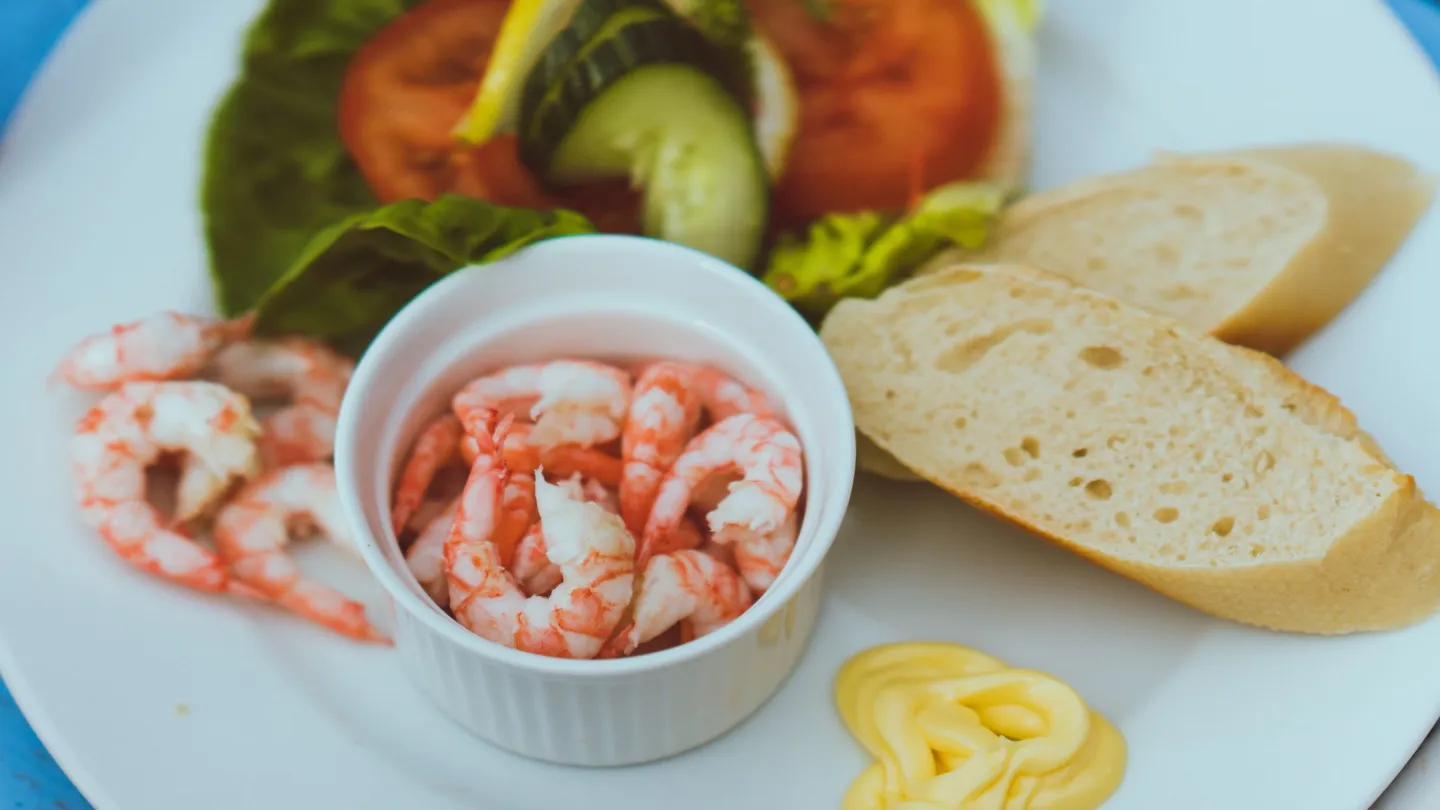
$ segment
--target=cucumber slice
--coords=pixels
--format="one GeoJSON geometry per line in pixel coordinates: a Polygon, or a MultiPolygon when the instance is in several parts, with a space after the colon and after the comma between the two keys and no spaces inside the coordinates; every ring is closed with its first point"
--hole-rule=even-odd
{"type": "Polygon", "coordinates": [[[575,43],[584,32],[572,26],[555,39],[538,68],[530,75],[521,104],[520,157],[527,166],[543,176],[551,155],[583,107],[629,71],[643,65],[657,63],[688,63],[725,80],[727,88],[741,100],[748,98],[748,55],[742,54],[739,63],[705,39],[699,31],[659,4],[636,2],[620,9],[602,24],[587,41],[577,47],[575,43]]]}
{"type": "Polygon", "coordinates": [[[651,64],[625,73],[575,112],[540,175],[552,184],[567,185],[627,175],[643,190],[642,226],[647,235],[693,247],[750,270],[756,261],[768,218],[768,177],[744,109],[718,80],[692,64],[651,64]]]}
{"type": "Polygon", "coordinates": [[[532,118],[535,109],[575,62],[585,54],[588,45],[604,34],[608,36],[633,21],[663,18],[664,12],[646,0],[583,0],[573,13],[567,25],[551,38],[536,60],[526,76],[521,90],[519,118],[522,123],[532,118]]]}
{"type": "Polygon", "coordinates": [[[596,35],[576,53],[564,70],[543,85],[543,93],[522,100],[521,158],[529,166],[542,174],[559,142],[566,134],[581,109],[615,81],[634,68],[650,63],[682,61],[702,53],[704,44],[699,34],[678,19],[654,7],[631,7],[613,15],[596,35]]]}

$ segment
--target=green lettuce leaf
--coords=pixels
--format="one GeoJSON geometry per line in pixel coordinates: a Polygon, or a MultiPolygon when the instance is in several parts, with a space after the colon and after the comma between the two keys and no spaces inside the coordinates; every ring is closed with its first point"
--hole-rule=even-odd
{"type": "Polygon", "coordinates": [[[430,204],[419,200],[405,200],[351,216],[316,233],[285,272],[258,300],[256,332],[269,335],[303,335],[330,342],[341,350],[358,356],[383,326],[408,302],[435,281],[463,266],[493,261],[532,243],[548,238],[595,232],[593,227],[583,216],[566,210],[548,211],[506,207],[459,195],[448,195],[430,204]]]}
{"type": "Polygon", "coordinates": [[[811,224],[803,235],[782,234],[771,253],[763,281],[803,313],[813,318],[822,317],[841,297],[873,297],[901,280],[939,252],[953,246],[977,250],[987,238],[996,215],[1006,200],[1004,191],[985,183],[954,183],[931,191],[909,214],[896,217],[873,212],[828,215],[811,224]]]}
{"type": "Polygon", "coordinates": [[[273,0],[245,35],[239,77],[218,106],[207,137],[201,203],[218,308],[229,316],[248,310],[290,265],[320,229],[350,215],[369,210],[378,204],[347,154],[337,132],[336,115],[339,91],[349,59],[372,34],[420,0],[273,0]]]}

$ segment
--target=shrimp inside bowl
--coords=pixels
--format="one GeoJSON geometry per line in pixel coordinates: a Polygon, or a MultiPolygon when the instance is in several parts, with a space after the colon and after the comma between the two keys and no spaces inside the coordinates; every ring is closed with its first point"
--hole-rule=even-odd
{"type": "Polygon", "coordinates": [[[358,365],[340,412],[335,451],[337,484],[363,558],[396,605],[395,645],[412,680],[463,727],[508,750],[553,762],[588,765],[632,764],[665,757],[704,743],[739,723],[776,691],[806,649],[820,605],[821,566],[847,506],[854,472],[854,429],[843,384],[810,325],[757,280],[716,259],[674,244],[623,236],[582,236],[544,241],[496,263],[459,272],[436,284],[392,320],[358,365]],[[462,489],[423,483],[446,472],[470,478],[462,489]],[[574,733],[536,735],[540,727],[565,727],[574,733]]]}

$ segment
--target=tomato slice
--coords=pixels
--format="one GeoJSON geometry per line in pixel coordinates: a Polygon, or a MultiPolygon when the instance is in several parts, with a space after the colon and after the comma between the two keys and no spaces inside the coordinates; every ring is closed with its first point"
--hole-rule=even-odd
{"type": "Polygon", "coordinates": [[[385,203],[410,198],[433,200],[446,193],[457,193],[505,205],[536,208],[571,208],[584,214],[603,232],[638,233],[639,195],[620,180],[553,192],[545,189],[519,160],[517,138],[503,135],[473,149],[458,143],[451,132],[474,98],[510,0],[429,0],[389,23],[357,52],[347,69],[340,96],[338,122],[341,139],[374,193],[385,203]]]}
{"type": "Polygon", "coordinates": [[[814,19],[801,0],[749,0],[755,25],[774,43],[792,71],[800,99],[800,121],[784,170],[773,194],[775,224],[790,225],[833,212],[904,208],[918,184],[926,189],[975,175],[998,133],[1002,111],[1002,85],[989,28],[971,0],[828,0],[831,12],[828,21],[814,19]]]}

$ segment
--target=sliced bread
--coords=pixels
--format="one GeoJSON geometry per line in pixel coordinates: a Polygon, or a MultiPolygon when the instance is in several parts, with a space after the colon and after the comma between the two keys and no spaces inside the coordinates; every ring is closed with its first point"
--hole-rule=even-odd
{"type": "MultiPolygon", "coordinates": [[[[988,247],[965,260],[988,263],[1017,263],[1052,271],[1118,299],[1170,316],[1224,340],[1281,356],[1333,318],[1362,290],[1395,253],[1431,202],[1436,182],[1399,157],[1355,146],[1316,143],[1192,155],[1162,154],[1144,168],[1084,180],[1024,198],[1006,210],[988,247]]],[[[933,268],[955,263],[953,254],[928,265],[933,268]]]]}
{"type": "Polygon", "coordinates": [[[1222,343],[1169,318],[1127,305],[1044,272],[1017,266],[964,265],[910,280],[872,300],[844,300],[827,317],[820,332],[848,387],[858,429],[903,465],[978,507],[1010,519],[1123,575],[1212,615],[1281,630],[1330,634],[1399,627],[1430,615],[1440,603],[1440,511],[1422,499],[1412,478],[1396,471],[1334,397],[1302,380],[1269,356],[1222,343]]]}

